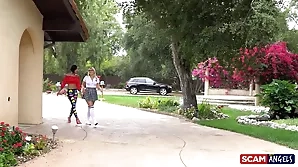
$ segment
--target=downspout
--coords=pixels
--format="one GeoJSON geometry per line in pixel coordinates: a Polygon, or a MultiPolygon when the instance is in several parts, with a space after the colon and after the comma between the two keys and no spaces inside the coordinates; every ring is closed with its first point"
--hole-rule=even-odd
{"type": "Polygon", "coordinates": [[[55,45],[55,42],[46,31],[44,31],[44,35],[45,39],[47,39],[51,41],[50,43],[46,43],[45,41],[44,49],[51,47],[55,45]]]}
{"type": "Polygon", "coordinates": [[[44,45],[44,49],[51,47],[55,45],[55,41],[51,41],[50,43],[44,45]]]}

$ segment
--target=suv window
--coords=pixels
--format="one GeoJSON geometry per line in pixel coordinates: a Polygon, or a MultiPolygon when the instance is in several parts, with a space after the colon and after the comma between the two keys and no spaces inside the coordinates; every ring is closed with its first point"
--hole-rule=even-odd
{"type": "Polygon", "coordinates": [[[154,82],[152,79],[148,78],[146,78],[146,83],[153,84],[154,82]]]}
{"type": "Polygon", "coordinates": [[[136,79],[132,79],[128,82],[144,83],[146,83],[146,80],[145,79],[135,78],[136,79]]]}
{"type": "Polygon", "coordinates": [[[135,82],[142,83],[146,83],[146,80],[144,79],[137,79],[137,81],[135,82]]]}
{"type": "Polygon", "coordinates": [[[127,82],[137,82],[137,79],[131,79],[127,82]]]}

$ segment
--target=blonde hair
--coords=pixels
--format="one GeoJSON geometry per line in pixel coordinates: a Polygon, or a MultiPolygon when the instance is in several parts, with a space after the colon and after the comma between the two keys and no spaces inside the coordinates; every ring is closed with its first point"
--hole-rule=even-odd
{"type": "Polygon", "coordinates": [[[94,75],[96,78],[96,71],[94,67],[90,67],[88,70],[88,74],[86,75],[90,76],[89,70],[93,70],[94,71],[94,75]]]}

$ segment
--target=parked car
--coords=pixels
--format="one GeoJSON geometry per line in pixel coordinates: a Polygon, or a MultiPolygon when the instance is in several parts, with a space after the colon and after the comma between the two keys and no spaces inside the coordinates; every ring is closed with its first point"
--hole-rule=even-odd
{"type": "Polygon", "coordinates": [[[141,91],[155,91],[161,95],[166,96],[164,95],[168,95],[167,94],[172,92],[172,87],[166,84],[158,83],[150,78],[146,77],[136,77],[129,79],[126,83],[125,89],[128,91],[130,91],[131,94],[136,94],[141,91]]]}

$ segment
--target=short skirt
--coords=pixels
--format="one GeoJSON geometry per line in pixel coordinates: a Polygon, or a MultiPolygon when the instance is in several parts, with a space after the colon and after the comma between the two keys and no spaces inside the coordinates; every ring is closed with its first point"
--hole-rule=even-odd
{"type": "Polygon", "coordinates": [[[98,99],[97,89],[95,88],[86,88],[84,95],[83,93],[83,98],[87,101],[97,101],[98,99]]]}

